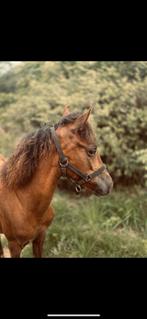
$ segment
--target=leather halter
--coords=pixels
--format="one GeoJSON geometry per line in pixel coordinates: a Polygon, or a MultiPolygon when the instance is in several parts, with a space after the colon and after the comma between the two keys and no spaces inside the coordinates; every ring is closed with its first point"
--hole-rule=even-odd
{"type": "MultiPolygon", "coordinates": [[[[81,186],[87,182],[91,181],[94,177],[101,175],[106,168],[106,167],[107,166],[103,165],[98,169],[92,173],[90,174],[86,174],[82,172],[76,167],[70,163],[69,163],[68,159],[64,154],[61,147],[60,142],[53,126],[50,129],[52,138],[56,148],[57,152],[59,156],[59,164],[61,169],[62,175],[60,175],[69,178],[67,174],[67,169],[71,170],[73,172],[78,176],[80,177],[80,179],[76,184],[76,185],[75,189],[78,194],[81,190],[81,186]]],[[[73,181],[75,182],[76,181],[72,179],[72,181],[73,181]]]]}

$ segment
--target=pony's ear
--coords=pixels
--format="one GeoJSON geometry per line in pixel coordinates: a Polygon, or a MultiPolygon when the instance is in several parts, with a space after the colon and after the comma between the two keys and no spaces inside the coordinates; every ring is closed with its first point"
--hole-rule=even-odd
{"type": "Polygon", "coordinates": [[[86,112],[81,115],[76,119],[75,124],[77,127],[81,127],[85,125],[88,120],[89,117],[93,108],[94,107],[90,107],[87,112],[86,112]]]}
{"type": "Polygon", "coordinates": [[[69,106],[67,105],[65,105],[64,109],[63,116],[66,116],[70,114],[69,106]]]}

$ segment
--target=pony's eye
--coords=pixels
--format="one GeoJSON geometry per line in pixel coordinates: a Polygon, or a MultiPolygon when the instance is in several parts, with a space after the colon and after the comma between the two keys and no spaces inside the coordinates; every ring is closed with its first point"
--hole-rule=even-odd
{"type": "Polygon", "coordinates": [[[88,150],[88,156],[92,157],[93,156],[96,154],[96,148],[88,150]]]}

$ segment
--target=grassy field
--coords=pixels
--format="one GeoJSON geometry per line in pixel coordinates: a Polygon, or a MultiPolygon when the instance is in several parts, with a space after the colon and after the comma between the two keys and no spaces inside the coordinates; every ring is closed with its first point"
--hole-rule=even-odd
{"type": "MultiPolygon", "coordinates": [[[[48,229],[44,247],[44,257],[147,257],[147,197],[144,189],[135,187],[133,188],[126,188],[115,191],[110,195],[106,197],[102,197],[98,198],[94,196],[86,198],[82,198],[61,192],[56,193],[53,200],[53,205],[56,211],[56,215],[52,224],[48,229]]],[[[22,255],[24,257],[32,257],[32,249],[30,244],[24,248],[22,255]]]]}

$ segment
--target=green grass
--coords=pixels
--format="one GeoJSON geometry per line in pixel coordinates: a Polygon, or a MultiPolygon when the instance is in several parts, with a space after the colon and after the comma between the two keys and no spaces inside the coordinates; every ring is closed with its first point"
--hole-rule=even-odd
{"type": "MultiPolygon", "coordinates": [[[[93,196],[86,198],[82,198],[61,192],[55,194],[53,201],[53,205],[56,211],[56,215],[52,224],[47,231],[44,247],[44,257],[147,257],[147,199],[145,190],[136,187],[132,189],[123,189],[115,191],[109,196],[97,198],[98,197],[93,196]]],[[[30,244],[23,250],[22,255],[24,257],[32,257],[32,249],[30,244]]]]}

